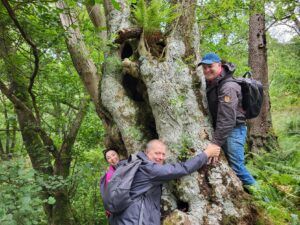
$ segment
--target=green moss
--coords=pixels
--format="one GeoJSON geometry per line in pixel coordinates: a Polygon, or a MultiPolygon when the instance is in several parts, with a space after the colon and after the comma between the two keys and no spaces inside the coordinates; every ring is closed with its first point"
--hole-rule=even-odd
{"type": "Polygon", "coordinates": [[[163,225],[181,225],[185,224],[183,215],[180,215],[180,211],[176,211],[172,213],[163,221],[163,225]]]}
{"type": "Polygon", "coordinates": [[[143,135],[138,127],[134,127],[133,126],[129,127],[126,131],[126,132],[128,135],[129,136],[134,139],[137,140],[142,140],[143,136],[143,135]]]}
{"type": "Polygon", "coordinates": [[[116,56],[110,56],[112,57],[108,57],[105,62],[105,74],[115,74],[120,73],[120,72],[122,69],[122,63],[120,58],[116,56]]]}
{"type": "Polygon", "coordinates": [[[191,146],[193,142],[192,141],[190,137],[191,136],[186,135],[182,135],[181,139],[181,143],[179,147],[179,154],[178,159],[181,161],[185,161],[193,155],[193,151],[192,151],[190,146],[191,146]]]}
{"type": "Polygon", "coordinates": [[[181,108],[182,107],[185,100],[186,100],[186,96],[182,95],[177,96],[176,98],[170,99],[169,103],[173,106],[181,108]]]}
{"type": "Polygon", "coordinates": [[[229,216],[225,215],[224,217],[223,215],[222,224],[225,225],[229,225],[238,224],[238,220],[237,217],[231,216],[229,216]]]}
{"type": "Polygon", "coordinates": [[[185,56],[184,61],[186,64],[194,66],[195,56],[194,55],[190,55],[186,57],[185,56]]]}

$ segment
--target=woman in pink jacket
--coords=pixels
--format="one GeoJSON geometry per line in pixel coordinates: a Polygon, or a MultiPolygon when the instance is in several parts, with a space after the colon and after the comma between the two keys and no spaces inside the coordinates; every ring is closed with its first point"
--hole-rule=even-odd
{"type": "MultiPolygon", "coordinates": [[[[109,164],[108,170],[106,172],[102,178],[101,176],[100,185],[100,190],[102,196],[106,187],[116,169],[117,164],[121,161],[120,160],[118,152],[115,150],[109,149],[107,149],[103,151],[104,158],[109,164]]],[[[108,217],[110,216],[110,212],[106,211],[107,218],[108,217]]]]}
{"type": "Polygon", "coordinates": [[[104,152],[103,152],[105,160],[109,163],[109,167],[103,178],[105,178],[105,185],[109,182],[116,168],[116,166],[119,162],[120,160],[118,152],[116,150],[108,149],[109,150],[104,150],[104,152]]]}

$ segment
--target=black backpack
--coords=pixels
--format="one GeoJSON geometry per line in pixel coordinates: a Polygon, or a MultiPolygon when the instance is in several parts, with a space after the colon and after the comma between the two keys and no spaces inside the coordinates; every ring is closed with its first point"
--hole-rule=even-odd
{"type": "Polygon", "coordinates": [[[130,196],[130,191],[132,182],[136,172],[141,164],[142,160],[137,157],[136,154],[132,154],[126,162],[120,165],[113,174],[111,179],[106,186],[103,191],[102,196],[104,207],[108,211],[113,214],[115,213],[119,213],[125,210],[133,201],[130,196]]]}
{"type": "Polygon", "coordinates": [[[242,107],[245,112],[245,115],[246,119],[251,119],[257,117],[259,114],[262,106],[263,98],[263,86],[260,81],[256,80],[252,78],[252,73],[248,71],[243,76],[243,78],[232,78],[226,79],[220,83],[222,85],[227,82],[232,82],[232,81],[237,83],[241,86],[242,96],[243,96],[242,101],[242,107]],[[248,75],[248,78],[245,77],[248,75]]]}

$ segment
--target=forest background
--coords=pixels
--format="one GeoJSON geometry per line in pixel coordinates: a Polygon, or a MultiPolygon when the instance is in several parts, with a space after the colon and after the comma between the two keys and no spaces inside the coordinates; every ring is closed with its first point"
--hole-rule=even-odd
{"type": "MultiPolygon", "coordinates": [[[[57,7],[56,1],[9,1],[15,17],[10,16],[3,0],[0,6],[0,82],[8,87],[13,81],[27,92],[26,96],[17,96],[25,102],[27,98],[34,99],[32,105],[39,120],[41,129],[51,136],[53,146],[58,146],[59,151],[65,152],[70,166],[67,177],[60,175],[50,176],[46,179],[33,169],[21,132],[21,128],[18,122],[16,109],[2,87],[0,94],[0,225],[47,224],[47,218],[43,205],[55,205],[56,199],[52,196],[40,196],[40,191],[45,188],[54,192],[61,189],[67,190],[72,213],[77,224],[103,224],[107,223],[99,191],[99,180],[108,166],[101,153],[104,148],[105,129],[99,118],[69,54],[66,39],[67,34],[61,24],[60,18],[61,8],[57,7]],[[16,25],[14,19],[18,21],[21,29],[16,25]]],[[[265,1],[269,90],[271,102],[271,112],[274,131],[279,143],[279,148],[247,154],[247,166],[260,184],[261,190],[253,195],[257,205],[262,208],[273,224],[291,224],[295,225],[300,223],[300,151],[300,119],[299,115],[300,71],[299,67],[300,57],[299,2],[290,0],[278,1],[265,1]],[[282,35],[282,27],[287,28],[282,35]]],[[[223,58],[237,65],[236,77],[251,69],[248,64],[249,54],[248,46],[249,34],[249,2],[236,0],[218,1],[209,0],[197,2],[197,22],[199,26],[201,55],[208,52],[216,52],[223,58]]],[[[111,39],[102,39],[105,26],[95,27],[91,21],[91,7],[95,4],[102,4],[102,1],[72,1],[64,1],[77,19],[69,26],[79,28],[89,53],[99,71],[105,60],[107,48],[115,44],[111,39]]],[[[110,1],[117,10],[120,6],[117,0],[110,1]]],[[[166,29],[167,20],[164,22],[159,29],[166,29]]],[[[136,1],[128,1],[128,4],[136,4],[136,1]]]]}

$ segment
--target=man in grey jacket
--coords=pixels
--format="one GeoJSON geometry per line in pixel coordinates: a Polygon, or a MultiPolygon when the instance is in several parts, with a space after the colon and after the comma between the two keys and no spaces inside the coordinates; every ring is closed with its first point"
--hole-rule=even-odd
{"type": "Polygon", "coordinates": [[[137,171],[133,180],[130,193],[133,200],[135,201],[129,207],[119,214],[114,214],[108,219],[111,225],[160,225],[160,205],[162,184],[170,180],[182,177],[182,176],[187,175],[199,169],[207,163],[209,157],[218,157],[220,152],[220,147],[216,146],[210,144],[202,153],[190,159],[185,162],[172,164],[164,164],[165,158],[166,160],[167,146],[162,141],[156,140],[152,140],[147,145],[145,152],[139,152],[137,156],[142,160],[142,162],[137,171]]]}
{"type": "Polygon", "coordinates": [[[233,81],[232,80],[232,76],[235,70],[235,65],[231,63],[222,63],[218,55],[214,53],[207,53],[199,64],[202,65],[204,75],[206,79],[207,89],[206,88],[209,110],[212,117],[214,132],[212,140],[212,144],[222,147],[230,165],[244,185],[252,185],[257,184],[255,180],[245,167],[244,162],[244,146],[247,133],[245,113],[242,107],[242,94],[240,85],[233,81]]]}

